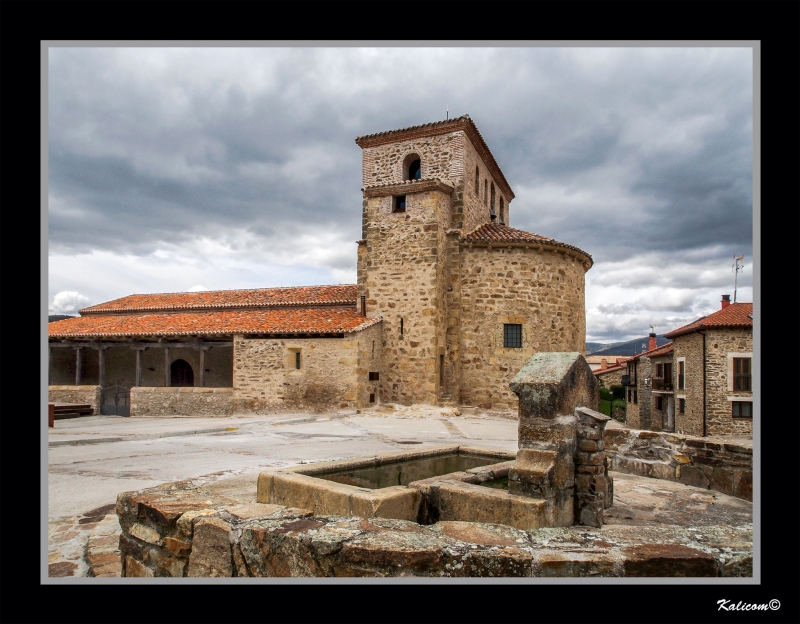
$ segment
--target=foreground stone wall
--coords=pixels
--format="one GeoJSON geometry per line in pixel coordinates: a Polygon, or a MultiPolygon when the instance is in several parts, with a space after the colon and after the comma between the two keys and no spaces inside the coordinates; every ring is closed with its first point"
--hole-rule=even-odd
{"type": "Polygon", "coordinates": [[[180,482],[118,495],[117,512],[121,528],[122,577],[490,577],[731,577],[752,576],[752,530],[725,526],[703,526],[703,542],[696,540],[696,531],[666,524],[655,527],[625,526],[555,528],[526,531],[498,524],[444,521],[428,527],[404,520],[376,518],[367,519],[330,515],[313,516],[307,511],[266,504],[242,502],[215,494],[191,482],[180,482]]]}
{"type": "MultiPolygon", "coordinates": [[[[704,407],[703,341],[703,337],[699,332],[673,338],[673,355],[675,372],[677,376],[678,358],[685,358],[685,377],[684,388],[678,388],[676,383],[675,395],[676,409],[675,432],[691,436],[702,436],[704,432],[703,425],[704,407]],[[684,414],[679,412],[677,405],[680,399],[686,399],[684,414]]],[[[627,423],[634,428],[641,428],[638,423],[627,423]]]]}
{"type": "Polygon", "coordinates": [[[130,389],[130,417],[150,417],[179,415],[204,416],[225,416],[233,414],[233,388],[164,387],[135,387],[130,389]]]}
{"type": "Polygon", "coordinates": [[[707,488],[750,501],[752,501],[752,445],[744,445],[737,443],[713,442],[703,438],[669,433],[621,428],[605,429],[605,449],[609,456],[611,469],[620,472],[674,481],[698,487],[707,488]]]}
{"type": "Polygon", "coordinates": [[[48,386],[48,401],[81,404],[88,404],[92,406],[95,415],[100,415],[101,390],[100,386],[89,385],[85,386],[55,385],[48,386]]]}
{"type": "Polygon", "coordinates": [[[509,382],[535,352],[583,352],[585,348],[584,266],[573,255],[522,247],[494,247],[462,246],[460,257],[460,315],[461,395],[461,403],[486,408],[517,409],[518,399],[509,389],[509,382]],[[504,348],[503,337],[504,324],[522,324],[522,348],[504,348]]]}
{"type": "Polygon", "coordinates": [[[248,339],[236,335],[234,341],[234,384],[233,407],[235,413],[266,413],[293,410],[306,410],[315,412],[356,407],[358,398],[358,337],[347,333],[344,338],[248,339]],[[296,369],[295,358],[298,351],[301,357],[301,369],[296,369]]]}

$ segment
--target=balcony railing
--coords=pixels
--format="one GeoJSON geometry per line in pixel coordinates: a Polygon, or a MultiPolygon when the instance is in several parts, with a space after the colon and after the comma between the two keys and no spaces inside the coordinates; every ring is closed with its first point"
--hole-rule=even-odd
{"type": "Polygon", "coordinates": [[[622,375],[621,378],[621,385],[624,386],[634,386],[636,381],[632,381],[632,376],[630,375],[622,375]]]}
{"type": "Polygon", "coordinates": [[[664,391],[673,390],[673,384],[671,380],[667,380],[656,378],[652,379],[652,390],[660,390],[664,391]]]}

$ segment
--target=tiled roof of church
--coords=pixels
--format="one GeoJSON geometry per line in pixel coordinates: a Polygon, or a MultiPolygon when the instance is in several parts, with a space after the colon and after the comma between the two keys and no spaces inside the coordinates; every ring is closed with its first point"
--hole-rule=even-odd
{"type": "Polygon", "coordinates": [[[753,309],[753,303],[733,303],[722,309],[707,316],[701,318],[694,322],[664,334],[665,337],[671,338],[697,331],[710,328],[735,327],[752,327],[753,323],[752,317],[753,309]]]}
{"type": "Polygon", "coordinates": [[[538,244],[566,248],[579,252],[585,256],[591,261],[591,256],[582,250],[574,246],[559,242],[553,239],[536,234],[512,228],[508,226],[491,223],[482,225],[460,238],[463,243],[521,243],[538,244]]]}
{"type": "Polygon", "coordinates": [[[150,311],[251,308],[294,307],[303,306],[322,305],[326,306],[349,305],[355,306],[357,299],[357,285],[343,285],[294,287],[188,292],[177,293],[135,294],[79,310],[82,315],[86,315],[150,311]]]}
{"type": "Polygon", "coordinates": [[[245,310],[174,312],[92,315],[67,319],[50,323],[48,327],[49,338],[84,338],[158,336],[257,334],[320,334],[343,333],[358,331],[380,322],[381,318],[364,318],[355,307],[317,307],[313,308],[282,308],[245,310]]]}

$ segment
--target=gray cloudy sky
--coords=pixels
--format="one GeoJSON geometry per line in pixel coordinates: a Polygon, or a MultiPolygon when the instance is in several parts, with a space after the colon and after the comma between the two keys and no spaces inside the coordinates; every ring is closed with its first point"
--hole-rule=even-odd
{"type": "Polygon", "coordinates": [[[510,225],[578,246],[594,256],[586,284],[587,341],[609,342],[643,336],[651,323],[662,334],[719,308],[720,295],[733,293],[733,255],[744,254],[746,264],[738,279],[738,301],[752,301],[753,207],[753,51],[749,48],[557,48],[553,47],[365,48],[83,48],[50,48],[48,77],[49,195],[49,312],[73,314],[80,308],[134,293],[345,283],[356,283],[356,241],[361,235],[361,154],[354,137],[443,119],[468,113],[476,123],[517,196],[510,206],[510,225]]]}

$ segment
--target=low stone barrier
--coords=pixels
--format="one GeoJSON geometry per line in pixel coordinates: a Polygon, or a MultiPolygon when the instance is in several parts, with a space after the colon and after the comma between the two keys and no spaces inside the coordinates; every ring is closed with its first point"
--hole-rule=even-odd
{"type": "Polygon", "coordinates": [[[232,406],[233,388],[175,387],[133,387],[130,392],[130,417],[138,417],[171,416],[176,415],[209,416],[227,416],[234,413],[232,406]]]}
{"type": "Polygon", "coordinates": [[[679,434],[622,428],[607,429],[605,431],[605,450],[609,457],[611,470],[673,481],[713,490],[752,502],[752,445],[745,445],[715,441],[679,434]]]}
{"type": "Polygon", "coordinates": [[[100,415],[101,390],[101,386],[87,385],[76,386],[72,385],[52,385],[48,387],[48,401],[52,403],[64,403],[85,404],[92,405],[94,415],[100,415]]]}
{"type": "Polygon", "coordinates": [[[695,529],[670,525],[543,528],[529,532],[498,524],[444,521],[427,527],[408,520],[315,515],[308,511],[269,504],[239,501],[221,496],[188,480],[118,495],[117,512],[121,528],[122,577],[651,577],[687,577],[752,576],[752,527],[704,526],[701,543],[695,529]]]}

